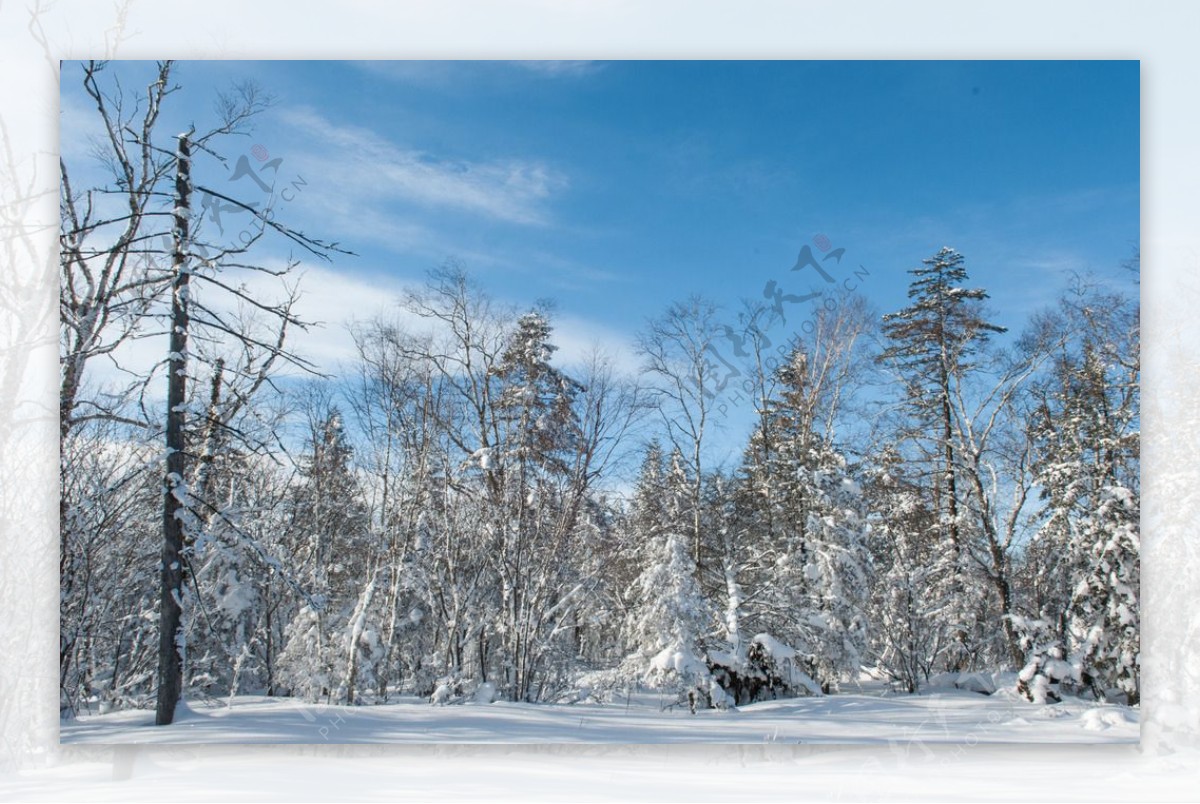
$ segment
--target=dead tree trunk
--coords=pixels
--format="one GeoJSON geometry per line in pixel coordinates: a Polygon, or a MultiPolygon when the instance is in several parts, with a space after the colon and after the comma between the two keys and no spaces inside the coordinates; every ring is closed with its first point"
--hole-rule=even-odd
{"type": "Polygon", "coordinates": [[[173,285],[168,366],[168,386],[166,432],[166,471],[164,484],[163,537],[161,570],[160,629],[156,725],[171,725],[182,693],[183,657],[185,649],[182,638],[182,598],[185,574],[183,552],[187,489],[186,485],[185,420],[187,358],[189,320],[188,301],[190,272],[187,253],[190,195],[190,148],[187,133],[178,139],[173,238],[173,285]]]}

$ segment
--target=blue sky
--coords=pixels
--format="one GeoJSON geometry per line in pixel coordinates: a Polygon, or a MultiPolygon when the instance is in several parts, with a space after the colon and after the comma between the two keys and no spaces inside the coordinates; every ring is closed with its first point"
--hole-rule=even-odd
{"type": "MultiPolygon", "coordinates": [[[[790,272],[800,248],[822,234],[846,256],[832,272],[842,277],[859,264],[871,272],[858,288],[883,312],[904,306],[908,270],[946,244],[964,253],[974,283],[990,290],[996,321],[1015,329],[1063,285],[1070,271],[1093,271],[1117,281],[1139,238],[1139,66],[1137,62],[180,62],[180,90],[164,113],[164,132],[210,121],[212,96],[235,81],[252,79],[277,99],[249,136],[224,145],[232,169],[238,156],[279,158],[278,181],[303,180],[287,202],[276,201],[279,217],[315,236],[338,240],[359,255],[309,269],[307,313],[329,324],[306,343],[319,359],[332,362],[344,348],[343,319],[368,316],[445,259],[459,260],[492,294],[524,306],[543,296],[554,299],[565,361],[598,339],[636,362],[628,345],[638,327],[672,301],[699,292],[734,309],[742,297],[760,297],[768,280],[797,295],[811,288],[816,275],[790,272]]],[[[63,152],[69,164],[82,163],[90,119],[74,62],[63,63],[63,152]]],[[[128,87],[146,85],[152,65],[128,61],[110,66],[128,87]]],[[[253,198],[258,192],[246,177],[230,183],[228,170],[210,164],[208,177],[253,198]]],[[[283,258],[287,244],[266,243],[262,255],[283,258]]]]}

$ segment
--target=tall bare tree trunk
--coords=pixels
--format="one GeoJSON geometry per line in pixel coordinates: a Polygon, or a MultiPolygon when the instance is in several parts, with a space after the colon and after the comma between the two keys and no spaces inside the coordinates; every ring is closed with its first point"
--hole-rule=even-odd
{"type": "Polygon", "coordinates": [[[942,425],[942,436],[944,459],[944,473],[947,489],[947,509],[949,533],[956,560],[961,554],[961,545],[959,529],[956,473],[954,460],[953,439],[953,421],[950,400],[950,378],[943,359],[939,379],[939,390],[942,425]]]}
{"type": "Polygon", "coordinates": [[[168,385],[166,437],[166,472],[164,485],[163,538],[161,566],[160,633],[158,663],[158,689],[155,725],[171,725],[182,691],[183,659],[184,648],[181,631],[184,572],[183,562],[186,461],[184,437],[188,330],[189,326],[188,297],[190,277],[187,252],[190,200],[190,147],[187,133],[179,136],[177,154],[172,262],[174,275],[168,368],[168,385]]]}

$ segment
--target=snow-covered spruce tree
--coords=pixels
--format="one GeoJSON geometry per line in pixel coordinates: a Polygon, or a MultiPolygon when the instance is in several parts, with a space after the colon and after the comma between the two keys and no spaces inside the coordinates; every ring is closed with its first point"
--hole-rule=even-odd
{"type": "Polygon", "coordinates": [[[701,642],[710,614],[695,577],[695,565],[691,555],[689,540],[677,527],[653,539],[656,561],[646,568],[636,583],[636,590],[642,601],[629,628],[627,639],[637,645],[636,652],[625,661],[650,686],[686,695],[710,695],[710,678],[701,642]]]}
{"type": "Polygon", "coordinates": [[[519,318],[494,371],[500,439],[490,459],[503,466],[503,502],[495,528],[502,534],[500,551],[493,557],[500,584],[499,660],[503,676],[500,684],[512,700],[536,700],[544,693],[543,676],[550,654],[560,652],[554,641],[568,642],[569,633],[556,627],[582,583],[570,561],[570,544],[578,524],[588,478],[574,474],[572,458],[582,441],[574,400],[584,387],[550,363],[556,347],[551,341],[551,325],[544,312],[535,310],[519,318]]]}
{"type": "MultiPolygon", "coordinates": [[[[1042,595],[1039,618],[1053,623],[1079,682],[1098,697],[1117,692],[1132,704],[1140,701],[1139,512],[1139,476],[1138,321],[1135,303],[1114,294],[1087,292],[1067,296],[1061,305],[1059,325],[1070,333],[1047,383],[1038,390],[1042,397],[1030,424],[1038,450],[1037,467],[1046,505],[1042,525],[1036,536],[1029,571],[1042,595]]],[[[1030,663],[1043,657],[1033,654],[1030,663]]]]}
{"type": "Polygon", "coordinates": [[[942,626],[951,632],[955,649],[946,653],[947,669],[960,670],[972,665],[980,649],[980,601],[985,596],[969,557],[974,542],[971,525],[966,521],[956,445],[955,397],[975,366],[972,357],[991,335],[1007,330],[986,320],[982,308],[987,292],[964,286],[968,279],[962,255],[946,246],[909,273],[914,277],[908,292],[911,305],[883,317],[883,333],[890,343],[877,360],[894,370],[905,391],[905,404],[914,424],[909,438],[915,447],[909,457],[928,465],[928,482],[942,533],[942,544],[952,571],[943,574],[947,584],[929,589],[939,599],[942,626]]]}
{"type": "MultiPolygon", "coordinates": [[[[655,559],[656,539],[665,532],[668,524],[665,502],[667,495],[665,456],[659,441],[654,439],[647,444],[634,490],[622,520],[623,532],[604,569],[615,598],[614,602],[623,623],[627,622],[640,602],[636,580],[655,559]]],[[[622,649],[635,647],[622,645],[622,649]]]]}
{"type": "Polygon", "coordinates": [[[642,461],[632,496],[623,507],[611,542],[596,569],[603,574],[603,590],[608,593],[606,605],[613,617],[616,654],[616,665],[581,674],[580,685],[601,700],[621,690],[628,690],[642,682],[645,669],[640,642],[642,635],[633,626],[638,620],[644,600],[639,582],[647,567],[655,565],[661,557],[660,537],[667,531],[668,519],[664,503],[667,498],[665,458],[660,441],[653,439],[644,446],[642,461]]]}
{"type": "Polygon", "coordinates": [[[907,692],[916,693],[941,661],[948,635],[939,625],[936,604],[929,593],[938,572],[948,568],[938,560],[938,533],[937,520],[919,483],[910,476],[897,450],[887,446],[866,475],[864,492],[870,511],[870,549],[874,560],[875,578],[869,612],[871,627],[870,653],[873,665],[907,692]]]}
{"type": "Polygon", "coordinates": [[[250,477],[263,469],[248,455],[222,438],[214,439],[212,452],[201,453],[207,458],[197,479],[197,499],[204,499],[212,508],[190,519],[196,535],[189,549],[188,563],[196,584],[188,589],[191,605],[185,612],[183,628],[189,653],[183,689],[202,694],[229,694],[235,692],[239,681],[253,669],[257,614],[261,603],[256,579],[263,564],[246,535],[246,528],[254,529],[253,520],[262,512],[251,509],[258,501],[250,477]]]}
{"type": "Polygon", "coordinates": [[[647,543],[639,552],[643,567],[633,584],[629,611],[622,637],[630,652],[613,675],[627,686],[642,683],[680,695],[694,707],[698,700],[724,702],[724,694],[713,684],[705,661],[704,641],[713,615],[701,590],[687,528],[690,518],[690,489],[692,485],[679,450],[673,451],[664,475],[660,479],[659,452],[652,446],[644,463],[637,496],[647,503],[638,525],[646,529],[647,543]],[[652,493],[659,483],[666,494],[659,497],[656,516],[652,493]]]}
{"type": "Polygon", "coordinates": [[[1098,698],[1122,695],[1127,703],[1135,706],[1140,700],[1140,538],[1139,525],[1140,507],[1136,491],[1115,484],[1102,488],[1099,508],[1084,521],[1080,536],[1080,545],[1088,548],[1086,572],[1073,591],[1069,619],[1069,625],[1082,680],[1098,698]]]}
{"type": "Polygon", "coordinates": [[[763,506],[755,521],[767,533],[749,538],[762,542],[767,562],[753,592],[760,628],[808,657],[807,672],[818,680],[825,692],[836,688],[839,681],[858,671],[865,652],[868,629],[866,611],[870,588],[870,558],[866,542],[868,530],[860,487],[851,477],[845,458],[813,428],[818,405],[809,388],[808,355],[798,347],[778,372],[778,384],[748,448],[743,480],[752,491],[746,498],[750,506],[763,506]]]}
{"type": "Polygon", "coordinates": [[[310,417],[309,449],[300,469],[302,482],[296,487],[291,505],[290,539],[297,562],[304,568],[299,581],[308,597],[287,631],[287,642],[280,660],[281,680],[296,694],[312,700],[347,694],[348,663],[358,655],[346,641],[358,623],[353,618],[362,591],[369,583],[377,561],[368,539],[368,517],[360,498],[358,484],[352,470],[352,451],[345,434],[340,413],[317,388],[309,399],[310,417]]]}

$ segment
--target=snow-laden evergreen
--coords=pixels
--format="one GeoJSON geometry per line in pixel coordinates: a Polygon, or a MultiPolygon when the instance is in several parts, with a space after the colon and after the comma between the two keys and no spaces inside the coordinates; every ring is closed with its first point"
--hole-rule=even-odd
{"type": "MultiPolygon", "coordinates": [[[[1030,431],[1038,446],[1037,470],[1046,507],[1030,553],[1028,571],[1037,593],[1037,617],[1054,624],[1052,649],[1066,656],[1072,665],[1074,681],[1099,698],[1116,696],[1131,702],[1140,701],[1140,592],[1139,411],[1137,385],[1140,374],[1138,319],[1135,308],[1119,297],[1085,289],[1064,299],[1052,323],[1065,332],[1052,372],[1039,387],[1030,431]]],[[[1043,658],[1034,652],[1031,663],[1043,658]]]]}
{"type": "Polygon", "coordinates": [[[929,580],[932,593],[940,601],[935,608],[941,627],[949,632],[951,641],[944,654],[948,669],[966,670],[977,662],[986,614],[979,606],[978,562],[973,558],[979,529],[968,519],[965,502],[969,493],[962,475],[961,414],[958,403],[971,376],[978,370],[978,356],[993,334],[1006,332],[1006,328],[988,321],[981,305],[988,297],[985,290],[966,286],[968,279],[964,256],[952,248],[944,247],[909,272],[913,277],[908,293],[910,305],[883,317],[882,332],[889,342],[877,359],[892,370],[902,389],[911,425],[905,428],[903,440],[909,442],[906,456],[927,466],[929,488],[939,531],[939,568],[929,580]]]}
{"type": "Polygon", "coordinates": [[[952,635],[941,625],[939,608],[945,602],[933,593],[945,585],[937,583],[945,565],[938,557],[950,554],[939,542],[935,515],[923,498],[916,480],[912,477],[895,449],[886,449],[868,476],[866,485],[871,527],[870,542],[876,573],[870,609],[873,665],[907,692],[915,693],[927,683],[932,673],[942,665],[952,635]]]}
{"type": "Polygon", "coordinates": [[[743,476],[749,550],[760,554],[759,587],[754,602],[746,604],[757,627],[801,652],[807,670],[827,690],[836,689],[840,680],[854,676],[864,660],[869,632],[866,609],[873,577],[866,539],[870,531],[860,484],[850,476],[846,460],[813,427],[818,412],[806,386],[808,379],[807,353],[797,349],[779,372],[779,395],[769,400],[746,453],[743,476]]]}

